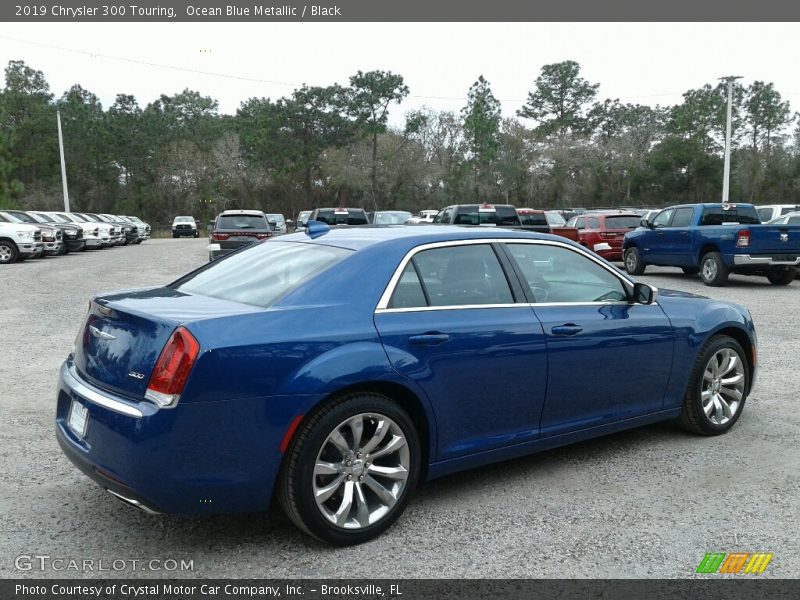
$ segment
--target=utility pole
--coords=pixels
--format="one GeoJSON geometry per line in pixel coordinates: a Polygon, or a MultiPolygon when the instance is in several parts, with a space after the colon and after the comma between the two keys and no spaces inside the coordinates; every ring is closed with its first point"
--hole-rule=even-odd
{"type": "Polygon", "coordinates": [[[68,193],[64,154],[62,128],[61,126],[60,111],[57,111],[57,118],[58,136],[60,155],[60,159],[64,208],[65,212],[70,212],[69,198],[68,193]]]}
{"type": "Polygon", "coordinates": [[[732,107],[733,87],[734,81],[741,78],[741,76],[728,76],[719,79],[726,82],[728,86],[727,107],[726,132],[724,156],[724,170],[723,177],[722,204],[727,205],[729,201],[730,162],[731,140],[732,118],[732,107]]]}

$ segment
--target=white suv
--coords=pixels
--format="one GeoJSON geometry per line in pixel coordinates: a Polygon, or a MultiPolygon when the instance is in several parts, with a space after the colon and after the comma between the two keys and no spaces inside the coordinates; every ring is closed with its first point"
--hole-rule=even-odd
{"type": "Polygon", "coordinates": [[[0,215],[0,264],[8,264],[41,254],[45,250],[41,237],[41,231],[35,226],[26,224],[12,223],[0,215]]]}

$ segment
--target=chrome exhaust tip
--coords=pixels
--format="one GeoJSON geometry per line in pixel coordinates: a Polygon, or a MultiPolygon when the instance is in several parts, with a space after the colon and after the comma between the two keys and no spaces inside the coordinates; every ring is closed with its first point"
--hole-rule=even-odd
{"type": "Polygon", "coordinates": [[[150,508],[145,505],[139,501],[124,496],[116,492],[109,489],[105,490],[126,504],[134,507],[141,510],[148,514],[155,515],[162,514],[150,508]]]}

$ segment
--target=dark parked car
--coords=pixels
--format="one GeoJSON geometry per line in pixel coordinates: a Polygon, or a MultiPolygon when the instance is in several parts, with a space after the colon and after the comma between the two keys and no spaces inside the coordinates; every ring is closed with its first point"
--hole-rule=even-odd
{"type": "Polygon", "coordinates": [[[268,239],[273,233],[264,213],[257,210],[228,210],[219,214],[214,221],[211,232],[211,242],[208,248],[210,262],[242,247],[268,239]]]}
{"type": "Polygon", "coordinates": [[[521,222],[514,205],[490,204],[473,204],[453,205],[445,208],[434,218],[434,223],[440,224],[471,225],[516,227],[521,226],[521,222]]]}
{"type": "MultiPolygon", "coordinates": [[[[708,436],[727,432],[740,417],[756,371],[756,338],[751,316],[743,306],[654,288],[634,280],[593,253],[566,239],[523,231],[457,227],[333,228],[310,222],[309,232],[280,236],[203,267],[163,287],[94,296],[74,350],[60,369],[55,425],[61,448],[77,467],[117,497],[144,510],[191,515],[261,511],[275,496],[296,525],[320,539],[341,545],[363,542],[380,534],[400,516],[420,481],[621,430],[675,418],[691,431],[708,436]]],[[[491,485],[495,472],[473,475],[491,485]]]]}
{"type": "Polygon", "coordinates": [[[330,225],[346,225],[353,226],[368,225],[369,221],[368,217],[364,209],[356,208],[320,208],[312,211],[307,221],[318,221],[330,225]]]}

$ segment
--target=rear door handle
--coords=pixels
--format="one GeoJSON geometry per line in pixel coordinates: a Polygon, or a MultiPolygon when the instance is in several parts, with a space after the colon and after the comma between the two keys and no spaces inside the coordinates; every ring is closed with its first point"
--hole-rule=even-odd
{"type": "Polygon", "coordinates": [[[576,335],[581,332],[583,328],[574,324],[564,324],[566,325],[556,326],[551,329],[551,333],[554,335],[563,336],[572,336],[576,335]]]}
{"type": "Polygon", "coordinates": [[[409,342],[414,345],[437,345],[449,341],[450,335],[438,332],[426,332],[428,333],[411,336],[409,338],[409,342]]]}

